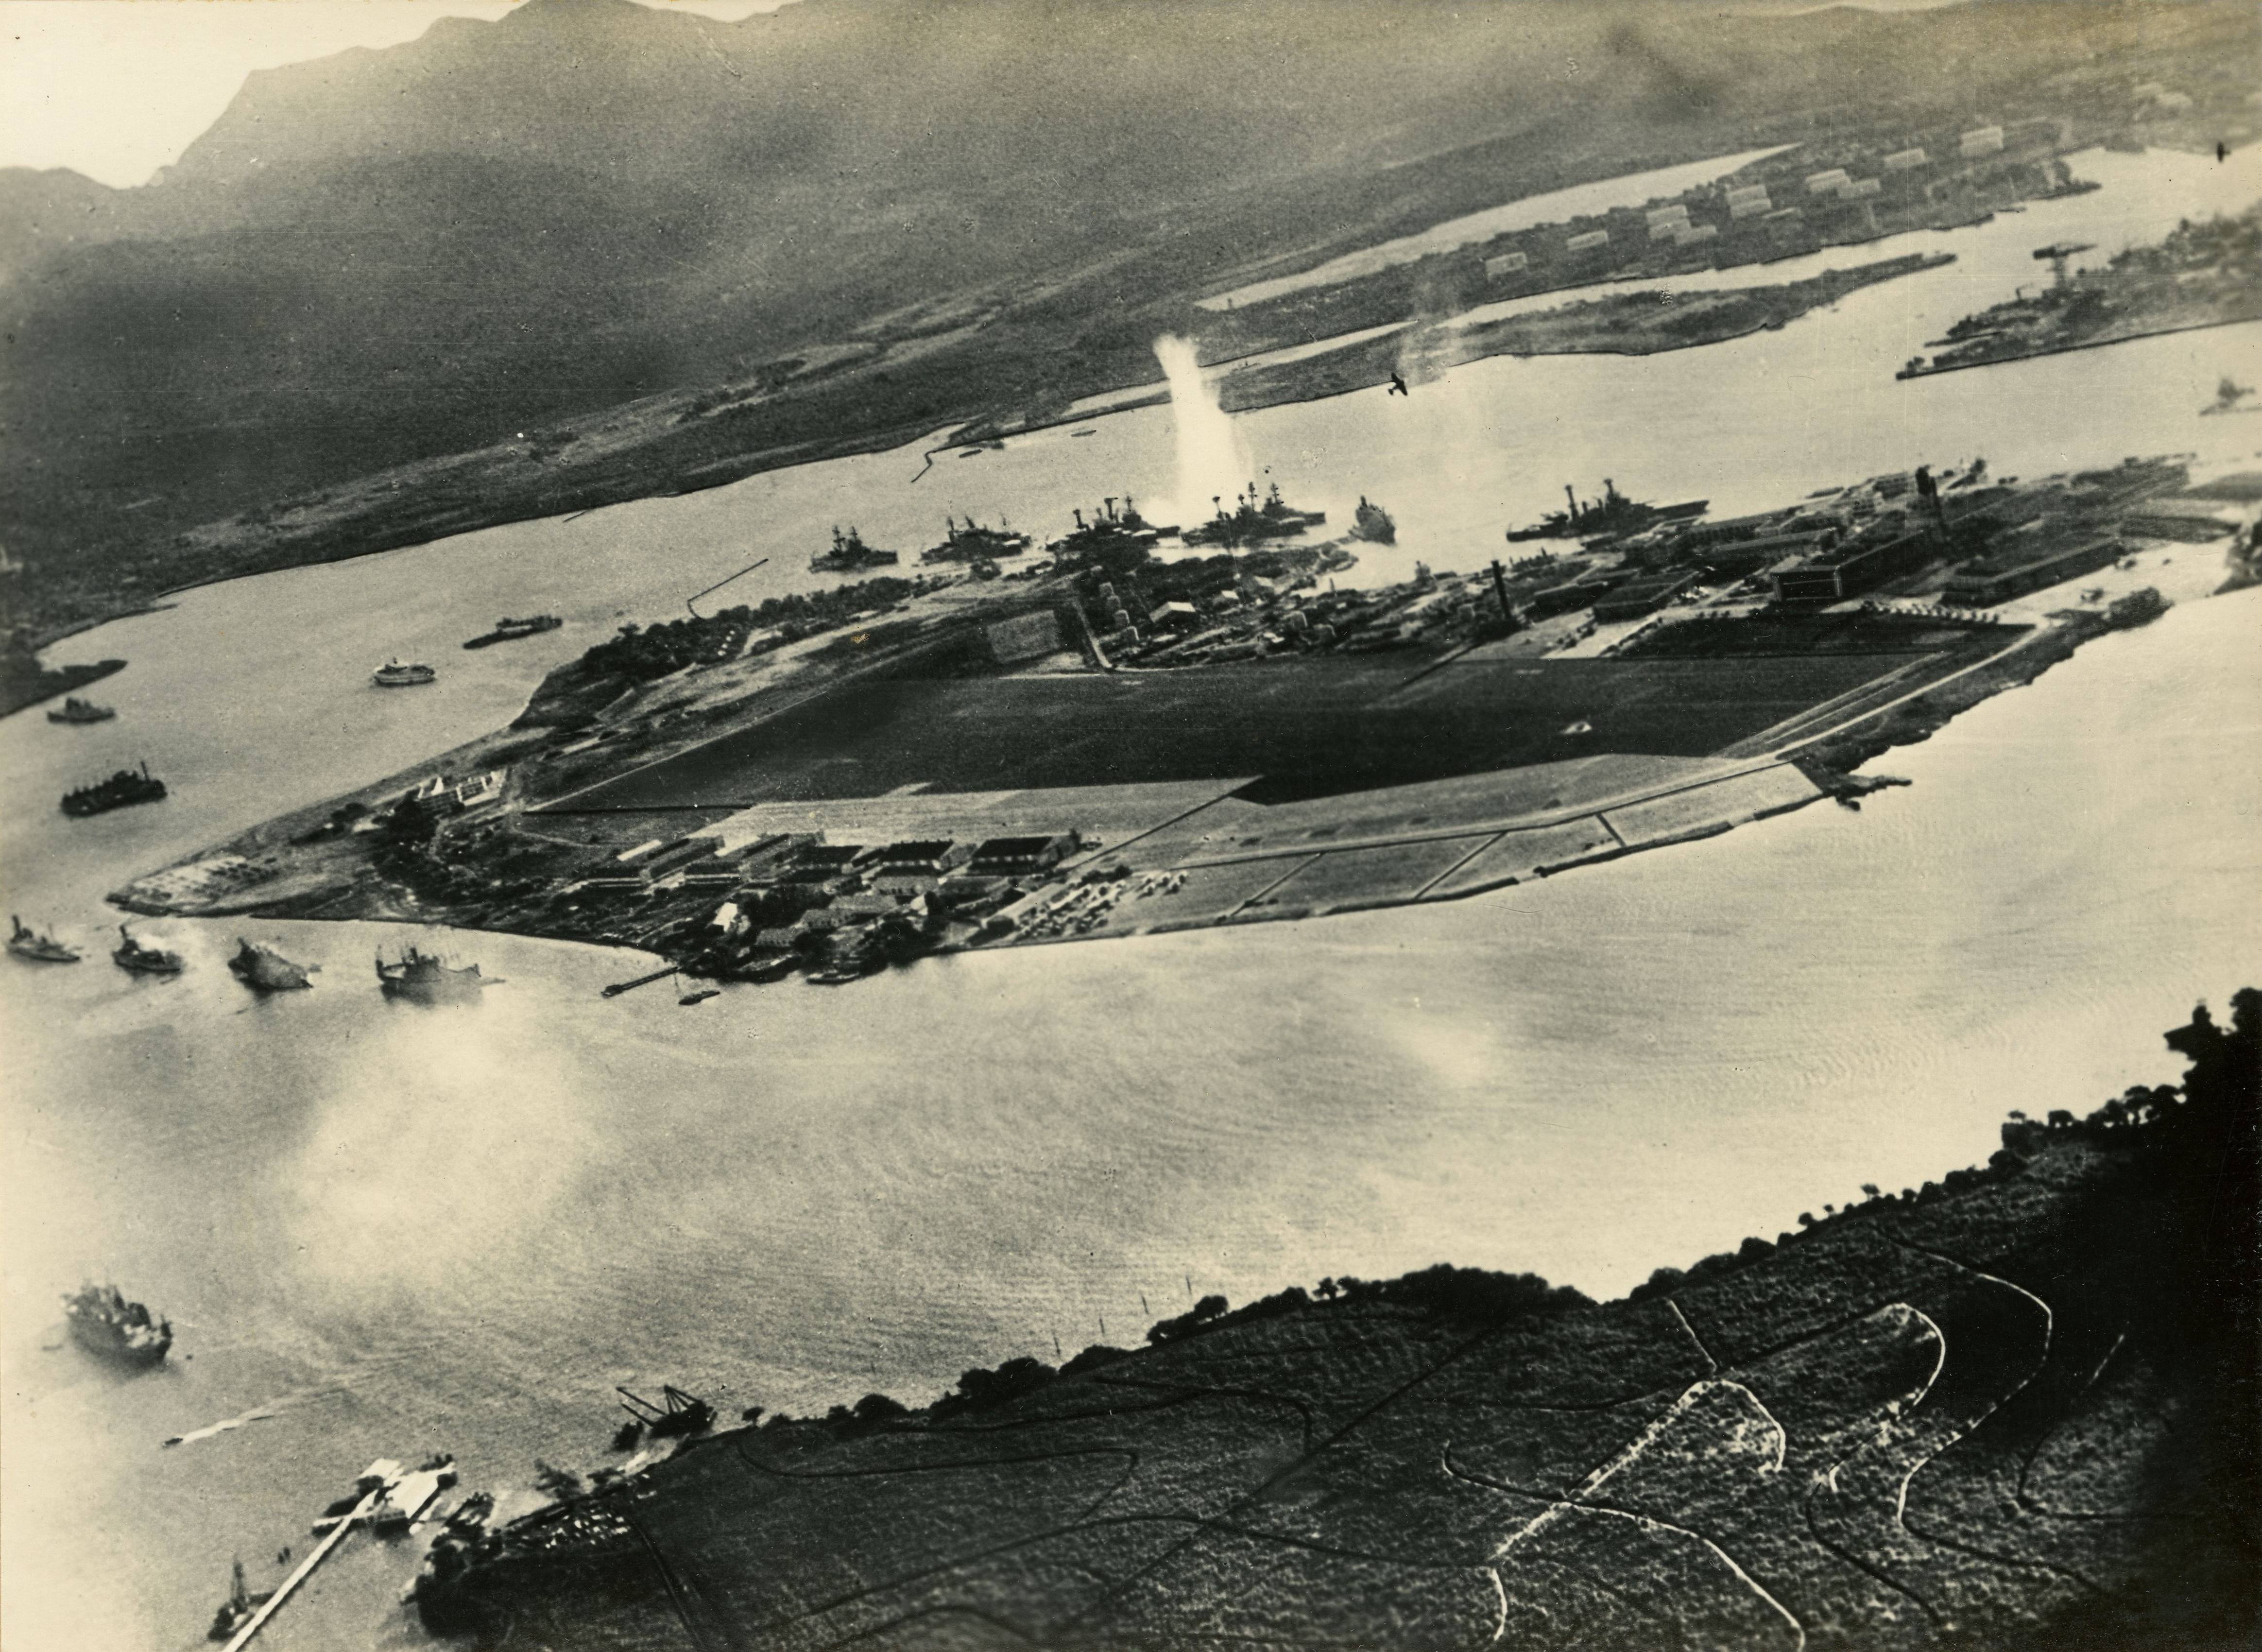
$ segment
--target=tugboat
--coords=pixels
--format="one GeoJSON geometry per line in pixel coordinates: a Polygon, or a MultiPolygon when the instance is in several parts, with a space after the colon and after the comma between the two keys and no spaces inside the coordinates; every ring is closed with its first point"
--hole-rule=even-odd
{"type": "Polygon", "coordinates": [[[177,952],[141,946],[132,935],[126,925],[120,923],[121,943],[112,953],[113,961],[121,968],[133,973],[169,976],[181,974],[185,965],[177,952]]]}
{"type": "Polygon", "coordinates": [[[1324,511],[1304,511],[1286,504],[1276,482],[1261,501],[1253,481],[1244,494],[1236,494],[1236,509],[1228,515],[1216,500],[1217,512],[1211,521],[1184,532],[1181,538],[1187,545],[1217,545],[1234,550],[1272,538],[1296,537],[1326,523],[1324,511]]]}
{"type": "Polygon", "coordinates": [[[46,715],[51,723],[76,725],[91,724],[115,719],[117,716],[116,709],[99,705],[74,696],[67,696],[61,709],[49,711],[46,715]]]}
{"type": "Polygon", "coordinates": [[[1395,545],[1395,521],[1381,507],[1372,504],[1363,494],[1354,515],[1354,522],[1349,537],[1355,540],[1387,545],[1395,545]]]}
{"type": "Polygon", "coordinates": [[[561,628],[564,623],[560,617],[544,615],[524,619],[503,617],[491,631],[466,641],[461,646],[467,650],[483,649],[500,642],[544,633],[561,628]]]}
{"type": "Polygon", "coordinates": [[[977,524],[970,516],[962,529],[947,516],[947,540],[921,552],[922,562],[976,561],[1022,555],[1031,549],[1031,536],[1012,532],[1006,523],[995,530],[977,524]]]}
{"type": "Polygon", "coordinates": [[[292,962],[270,948],[255,945],[239,936],[239,952],[228,961],[229,970],[248,987],[261,993],[311,988],[310,970],[292,962]]]}
{"type": "Polygon", "coordinates": [[[126,1301],[113,1284],[104,1288],[88,1284],[63,1302],[71,1337],[83,1348],[98,1357],[137,1368],[153,1367],[164,1360],[173,1341],[169,1321],[154,1317],[144,1304],[126,1301]]]}
{"type": "Polygon", "coordinates": [[[145,761],[138,770],[121,769],[104,781],[68,792],[60,800],[62,812],[75,818],[83,818],[131,805],[162,800],[168,794],[164,783],[149,774],[145,761]]]}
{"type": "Polygon", "coordinates": [[[387,999],[402,998],[427,1005],[477,1001],[485,987],[500,982],[482,976],[477,963],[458,968],[448,966],[439,957],[411,946],[405,950],[397,963],[387,963],[379,954],[374,964],[382,992],[387,999]]]}
{"type": "Polygon", "coordinates": [[[863,541],[858,530],[852,525],[845,536],[836,525],[832,530],[832,549],[813,557],[809,566],[811,572],[856,572],[874,567],[895,566],[901,560],[898,552],[872,548],[863,541]]]}
{"type": "Polygon", "coordinates": [[[378,687],[396,688],[428,684],[436,681],[436,670],[424,663],[402,662],[395,656],[372,673],[372,681],[378,687]]]}
{"type": "Polygon", "coordinates": [[[234,1564],[231,1592],[215,1613],[207,1638],[214,1642],[231,1640],[271,1597],[271,1591],[255,1593],[249,1590],[242,1565],[239,1558],[234,1564]]]}
{"type": "Polygon", "coordinates": [[[11,932],[6,942],[7,950],[13,955],[33,962],[62,963],[80,961],[82,955],[76,949],[58,941],[47,932],[35,932],[23,925],[18,918],[11,914],[11,932]]]}

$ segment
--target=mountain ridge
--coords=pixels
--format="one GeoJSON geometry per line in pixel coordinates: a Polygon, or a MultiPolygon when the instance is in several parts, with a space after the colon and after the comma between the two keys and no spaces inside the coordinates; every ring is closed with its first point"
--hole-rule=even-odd
{"type": "MultiPolygon", "coordinates": [[[[122,558],[157,579],[182,530],[393,465],[486,447],[515,431],[834,345],[884,314],[957,294],[1034,326],[983,335],[1024,379],[1045,360],[1114,359],[1128,338],[1198,324],[1190,300],[1233,283],[1534,192],[1675,162],[1930,119],[1992,118],[2068,75],[2126,74],[2165,54],[2194,62],[2232,59],[2253,26],[2218,8],[2082,9],[2076,26],[2037,32],[2021,7],[1987,3],[1899,17],[1845,11],[1754,18],[1646,3],[1602,9],[1410,0],[1386,6],[1199,0],[1166,8],[1030,0],[811,0],[730,24],[609,0],[534,0],[493,22],[444,18],[414,40],[258,72],[176,164],[140,188],[116,191],[65,172],[0,171],[1,437],[20,462],[0,474],[0,537],[33,571],[5,595],[12,614],[81,612],[122,558]]],[[[932,402],[937,423],[985,409],[978,368],[932,402]]]]}

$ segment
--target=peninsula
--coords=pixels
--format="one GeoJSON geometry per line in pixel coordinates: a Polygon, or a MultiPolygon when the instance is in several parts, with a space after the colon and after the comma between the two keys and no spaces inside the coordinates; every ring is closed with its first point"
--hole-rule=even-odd
{"type": "MultiPolygon", "coordinates": [[[[2070,262],[2089,246],[2057,242],[2035,249],[2034,258],[2050,266],[2053,278],[2036,290],[1960,321],[1933,345],[1937,354],[1913,358],[1896,376],[1907,379],[2099,346],[2165,333],[2230,325],[2262,318],[2262,202],[2234,216],[2183,224],[2157,245],[2123,249],[2100,268],[2074,271],[2070,262]]],[[[2254,390],[2250,386],[2225,395],[2216,411],[2230,412],[2254,390]]]]}
{"type": "Polygon", "coordinates": [[[2245,1646],[2262,1620],[2253,1350],[2262,1323],[2258,1141],[2262,992],[2243,990],[2223,1027],[2202,1006],[2165,1041],[2190,1064],[2180,1085],[2135,1087],[2086,1115],[2010,1116],[1989,1164],[1862,1201],[1652,1278],[1622,1301],[1599,1304],[1537,1278],[1439,1266],[1382,1283],[1330,1278],[1235,1309],[1214,1296],[1152,1326],[1137,1351],[1096,1345],[1054,1367],[1027,1356],[965,1373],[947,1395],[917,1408],[876,1392],[809,1420],[760,1413],[589,1475],[546,1470],[549,1506],[506,1525],[457,1521],[430,1547],[414,1601],[429,1630],[578,1647],[1133,1648],[1222,1642],[1257,1647],[1902,1648],[2245,1646]]]}

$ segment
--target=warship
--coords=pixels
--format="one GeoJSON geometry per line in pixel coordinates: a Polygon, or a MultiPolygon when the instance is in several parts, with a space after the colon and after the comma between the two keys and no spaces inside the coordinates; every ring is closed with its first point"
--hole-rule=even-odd
{"type": "Polygon", "coordinates": [[[89,1353],[114,1362],[138,1367],[155,1366],[164,1360],[173,1341],[169,1321],[153,1317],[145,1304],[126,1301],[114,1284],[104,1288],[88,1284],[63,1302],[71,1338],[89,1353]]]}
{"type": "Polygon", "coordinates": [[[168,795],[164,783],[149,775],[146,762],[137,770],[121,769],[104,781],[67,792],[60,802],[62,812],[75,818],[83,818],[124,807],[162,800],[168,795]]]}
{"type": "Polygon", "coordinates": [[[462,646],[466,650],[482,649],[501,642],[543,633],[560,629],[565,622],[559,617],[543,615],[523,619],[503,617],[490,631],[465,641],[462,646]]]}
{"type": "Polygon", "coordinates": [[[231,1592],[216,1612],[207,1635],[208,1640],[221,1641],[230,1641],[271,1597],[271,1591],[254,1592],[249,1590],[241,1562],[239,1558],[234,1564],[231,1592]]]}
{"type": "Polygon", "coordinates": [[[47,720],[55,724],[81,725],[97,723],[114,719],[118,716],[115,709],[71,696],[67,696],[61,708],[47,712],[47,720]]]}
{"type": "Polygon", "coordinates": [[[1353,524],[1349,537],[1355,540],[1384,545],[1395,545],[1395,522],[1385,509],[1372,503],[1362,494],[1354,516],[1353,524]]]}
{"type": "Polygon", "coordinates": [[[863,541],[858,530],[852,525],[845,536],[837,526],[833,527],[832,549],[813,558],[809,565],[810,572],[856,572],[869,568],[897,565],[900,559],[898,553],[870,547],[863,541]]]}
{"type": "Polygon", "coordinates": [[[937,562],[990,560],[1025,554],[1032,546],[1030,535],[1012,532],[1006,523],[995,530],[977,524],[970,516],[962,529],[947,516],[947,540],[921,552],[922,562],[937,562]]]}
{"type": "Polygon", "coordinates": [[[119,926],[121,941],[111,955],[119,967],[134,973],[169,976],[180,974],[184,967],[184,961],[176,952],[143,946],[132,936],[126,925],[119,926]]]}
{"type": "Polygon", "coordinates": [[[401,998],[429,1005],[476,1001],[486,986],[499,984],[496,979],[483,977],[477,963],[458,968],[447,965],[442,959],[412,946],[405,949],[398,961],[388,964],[380,954],[374,964],[382,992],[387,999],[401,998]]]}
{"type": "Polygon", "coordinates": [[[256,945],[239,937],[239,951],[229,961],[228,969],[247,986],[263,994],[311,987],[310,970],[291,961],[271,949],[256,945]]]}
{"type": "Polygon", "coordinates": [[[1668,506],[1658,506],[1628,498],[1615,488],[1614,481],[1606,478],[1604,497],[1600,501],[1580,501],[1570,485],[1564,487],[1569,508],[1564,512],[1550,512],[1536,523],[1505,533],[1509,542],[1570,537],[1590,539],[1639,531],[1661,521],[1686,520],[1704,514],[1710,500],[1683,501],[1668,506]]]}
{"type": "Polygon", "coordinates": [[[1236,495],[1235,509],[1228,515],[1219,500],[1213,500],[1217,512],[1210,522],[1184,531],[1181,537],[1187,545],[1215,545],[1235,550],[1273,538],[1296,537],[1326,523],[1324,511],[1304,511],[1286,504],[1276,482],[1260,501],[1256,484],[1251,482],[1245,493],[1236,495]]]}
{"type": "Polygon", "coordinates": [[[404,662],[394,657],[372,673],[372,681],[378,687],[394,688],[428,684],[436,681],[436,671],[429,665],[414,662],[404,662]]]}
{"type": "Polygon", "coordinates": [[[23,925],[19,918],[11,914],[11,932],[6,942],[7,950],[13,955],[33,962],[50,963],[74,963],[81,960],[81,953],[44,932],[35,932],[23,925]]]}
{"type": "Polygon", "coordinates": [[[1106,498],[1088,521],[1080,509],[1072,512],[1077,525],[1074,530],[1052,541],[1044,548],[1066,568],[1093,563],[1109,566],[1129,552],[1132,562],[1143,562],[1145,553],[1162,539],[1178,534],[1178,525],[1150,524],[1137,510],[1132,497],[1125,495],[1119,511],[1114,497],[1106,498]]]}

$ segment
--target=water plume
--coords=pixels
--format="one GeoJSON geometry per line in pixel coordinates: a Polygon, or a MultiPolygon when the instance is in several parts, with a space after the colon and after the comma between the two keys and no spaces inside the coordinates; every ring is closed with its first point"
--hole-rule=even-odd
{"type": "Polygon", "coordinates": [[[1157,338],[1153,349],[1168,380],[1175,432],[1176,458],[1174,511],[1178,521],[1190,527],[1214,515],[1213,499],[1237,494],[1255,473],[1233,418],[1223,410],[1214,388],[1203,378],[1192,340],[1168,334],[1157,338]]]}

